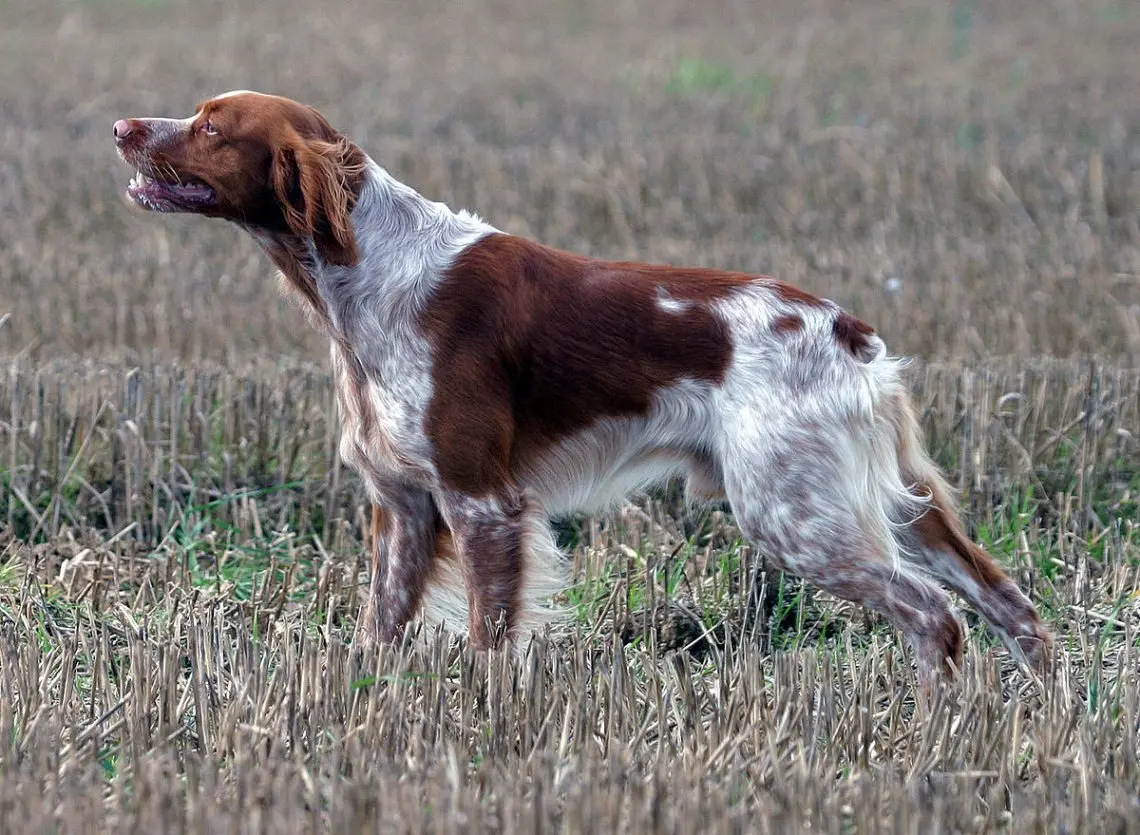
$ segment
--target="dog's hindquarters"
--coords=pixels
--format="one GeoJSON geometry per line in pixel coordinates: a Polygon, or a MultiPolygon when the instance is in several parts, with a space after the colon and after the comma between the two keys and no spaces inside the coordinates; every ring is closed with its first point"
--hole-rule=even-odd
{"type": "MultiPolygon", "coordinates": [[[[726,491],[737,522],[745,536],[759,547],[777,568],[800,577],[823,590],[881,613],[914,647],[924,679],[949,665],[960,667],[963,635],[945,592],[903,559],[891,523],[906,506],[916,515],[921,501],[909,494],[899,476],[897,439],[889,417],[872,408],[865,382],[848,373],[828,376],[833,385],[771,392],[756,390],[752,396],[726,397],[730,410],[724,417],[723,465],[726,491]]],[[[746,380],[729,381],[729,385],[746,385],[746,380]]]]}
{"type": "Polygon", "coordinates": [[[870,331],[858,331],[858,351],[842,339],[827,340],[834,328],[820,326],[815,334],[808,329],[787,348],[792,355],[778,364],[745,355],[726,379],[722,433],[726,493],[742,531],[780,567],[833,594],[877,610],[910,639],[925,675],[944,665],[960,666],[963,635],[946,593],[931,580],[944,582],[972,603],[1018,655],[1038,666],[1047,656],[1051,640],[1031,603],[988,554],[965,538],[951,504],[949,489],[924,450],[898,361],[886,357],[882,341],[870,331]]]}

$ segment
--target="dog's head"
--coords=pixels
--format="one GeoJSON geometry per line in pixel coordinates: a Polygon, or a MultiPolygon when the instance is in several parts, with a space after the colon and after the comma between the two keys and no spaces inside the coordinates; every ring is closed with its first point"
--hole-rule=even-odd
{"type": "Polygon", "coordinates": [[[114,122],[114,137],[120,156],[138,171],[127,188],[127,196],[139,207],[152,211],[193,213],[230,220],[250,228],[290,234],[313,241],[320,256],[329,263],[350,266],[360,258],[350,213],[363,176],[366,156],[351,142],[336,131],[315,109],[286,98],[239,90],[203,102],[189,118],[129,118],[114,122]]]}

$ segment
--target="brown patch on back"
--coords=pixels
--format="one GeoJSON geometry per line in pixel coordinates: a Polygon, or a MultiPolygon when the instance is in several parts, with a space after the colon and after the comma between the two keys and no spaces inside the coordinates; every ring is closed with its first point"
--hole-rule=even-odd
{"type": "Polygon", "coordinates": [[[436,461],[446,485],[474,495],[484,495],[510,482],[514,466],[602,418],[641,415],[649,410],[655,393],[686,378],[720,383],[732,357],[732,343],[727,327],[704,305],[758,279],[741,273],[587,259],[505,234],[492,234],[465,250],[445,277],[422,321],[434,344],[433,397],[427,416],[426,428],[436,447],[436,461]],[[674,311],[661,309],[656,296],[662,290],[675,300],[692,303],[674,311]]]}
{"type": "Polygon", "coordinates": [[[833,324],[833,333],[837,341],[855,357],[865,362],[873,360],[878,353],[871,344],[869,337],[875,334],[875,328],[850,314],[844,311],[839,313],[833,324]]]}
{"type": "Polygon", "coordinates": [[[773,332],[782,335],[789,335],[803,329],[805,325],[803,318],[796,314],[784,314],[773,320],[771,327],[773,332]]]}
{"type": "Polygon", "coordinates": [[[789,303],[811,307],[828,307],[828,302],[821,298],[805,291],[795,285],[773,279],[768,279],[768,284],[782,300],[789,303]]]}

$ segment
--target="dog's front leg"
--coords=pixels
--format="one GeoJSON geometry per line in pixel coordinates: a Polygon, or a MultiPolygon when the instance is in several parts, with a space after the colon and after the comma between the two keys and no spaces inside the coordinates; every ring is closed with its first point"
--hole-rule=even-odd
{"type": "Polygon", "coordinates": [[[524,531],[523,526],[525,499],[516,489],[507,488],[486,496],[475,497],[455,492],[447,492],[438,497],[440,510],[453,536],[467,591],[469,610],[469,635],[472,646],[478,649],[490,649],[511,638],[518,610],[523,568],[524,531]]]}
{"type": "Polygon", "coordinates": [[[404,628],[418,608],[430,570],[441,522],[440,514],[430,493],[421,489],[401,485],[385,487],[378,502],[373,504],[371,544],[372,575],[369,595],[361,621],[359,639],[363,646],[398,642],[404,628]]]}

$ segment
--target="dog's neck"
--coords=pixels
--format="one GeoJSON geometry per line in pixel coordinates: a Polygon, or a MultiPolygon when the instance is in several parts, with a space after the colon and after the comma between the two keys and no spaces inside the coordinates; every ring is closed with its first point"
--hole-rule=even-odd
{"type": "Polygon", "coordinates": [[[371,160],[352,217],[361,258],[358,264],[347,267],[324,264],[317,257],[318,285],[334,327],[349,336],[360,318],[391,317],[401,322],[407,320],[420,310],[443,274],[462,250],[495,229],[475,216],[463,211],[456,213],[443,203],[429,200],[407,185],[397,180],[371,160]]]}
{"type": "Polygon", "coordinates": [[[281,272],[285,286],[300,298],[311,323],[338,344],[352,344],[360,328],[391,330],[406,326],[422,308],[436,284],[461,251],[485,235],[499,231],[467,211],[454,212],[444,203],[432,201],[398,180],[369,157],[351,215],[360,255],[358,263],[347,267],[325,263],[311,240],[280,231],[249,229],[281,272]]]}

